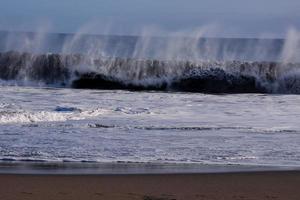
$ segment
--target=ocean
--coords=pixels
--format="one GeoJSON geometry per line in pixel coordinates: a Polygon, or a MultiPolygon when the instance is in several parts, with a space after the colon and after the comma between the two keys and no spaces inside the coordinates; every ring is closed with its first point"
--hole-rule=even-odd
{"type": "Polygon", "coordinates": [[[200,38],[186,37],[182,38],[121,36],[21,33],[0,32],[0,159],[2,163],[25,162],[61,163],[66,162],[91,163],[132,163],[222,165],[229,166],[236,165],[286,167],[300,167],[300,95],[299,50],[294,48],[290,56],[290,39],[260,39],[200,38]]]}

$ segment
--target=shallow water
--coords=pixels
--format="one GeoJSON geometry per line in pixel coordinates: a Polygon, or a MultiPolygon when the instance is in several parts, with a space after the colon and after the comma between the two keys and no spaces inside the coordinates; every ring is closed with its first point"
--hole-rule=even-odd
{"type": "Polygon", "coordinates": [[[216,95],[189,93],[143,92],[134,92],[114,90],[81,90],[61,88],[43,88],[8,86],[0,86],[0,160],[7,161],[15,160],[22,161],[82,161],[115,162],[120,161],[162,163],[168,162],[175,163],[232,164],[284,166],[300,166],[300,95],[274,95],[252,94],[216,95]]]}

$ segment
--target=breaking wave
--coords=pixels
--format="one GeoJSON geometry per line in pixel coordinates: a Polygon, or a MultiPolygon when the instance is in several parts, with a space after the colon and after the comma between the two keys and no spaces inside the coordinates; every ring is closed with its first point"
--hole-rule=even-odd
{"type": "Polygon", "coordinates": [[[39,85],[52,85],[64,87],[99,89],[153,90],[166,91],[198,92],[213,93],[281,93],[300,94],[300,63],[267,62],[233,61],[196,61],[192,62],[183,60],[164,60],[125,58],[117,57],[98,57],[86,56],[83,54],[36,54],[11,51],[9,52],[0,53],[0,79],[10,83],[13,81],[18,84],[35,83],[39,85]]]}

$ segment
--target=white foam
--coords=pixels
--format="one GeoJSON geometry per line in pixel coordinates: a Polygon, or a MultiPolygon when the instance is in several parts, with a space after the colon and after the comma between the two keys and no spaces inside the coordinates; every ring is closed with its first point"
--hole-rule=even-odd
{"type": "Polygon", "coordinates": [[[131,92],[119,90],[110,91],[37,88],[11,87],[0,87],[1,94],[0,123],[0,158],[20,160],[24,159],[29,160],[85,161],[114,162],[120,161],[129,162],[163,162],[184,163],[195,162],[200,163],[268,165],[280,166],[285,165],[299,165],[300,158],[299,137],[300,130],[299,123],[299,117],[300,109],[299,105],[300,95],[271,95],[251,94],[217,95],[186,93],[131,92]]]}
{"type": "Polygon", "coordinates": [[[66,112],[44,111],[36,111],[38,112],[30,111],[4,111],[0,112],[0,124],[17,123],[25,123],[46,122],[55,122],[73,120],[82,120],[84,119],[98,116],[106,112],[107,111],[100,108],[97,108],[97,109],[79,112],[66,112]]]}

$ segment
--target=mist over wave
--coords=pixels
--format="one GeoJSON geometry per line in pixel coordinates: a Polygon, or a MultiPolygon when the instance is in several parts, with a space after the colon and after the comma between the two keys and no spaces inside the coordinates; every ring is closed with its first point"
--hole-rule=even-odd
{"type": "Polygon", "coordinates": [[[33,33],[19,32],[0,32],[0,72],[1,84],[36,85],[50,85],[80,88],[106,89],[152,90],[221,93],[291,93],[296,94],[300,93],[299,65],[300,61],[300,35],[298,31],[291,29],[285,39],[249,39],[227,38],[211,38],[205,37],[204,31],[200,30],[189,33],[175,33],[162,37],[145,35],[137,36],[89,35],[81,32],[74,34],[53,34],[42,32],[33,33]]]}
{"type": "MultiPolygon", "coordinates": [[[[96,57],[101,56],[146,59],[173,60],[187,60],[191,61],[206,60],[237,60],[260,61],[278,61],[282,60],[282,54],[286,45],[286,40],[282,39],[236,38],[212,38],[204,36],[200,30],[195,32],[178,34],[178,33],[171,34],[164,36],[153,36],[149,35],[131,36],[105,35],[92,35],[79,33],[73,34],[36,33],[24,32],[0,32],[0,52],[17,51],[35,53],[50,53],[69,54],[78,53],[96,57]]],[[[289,43],[294,43],[295,35],[291,34],[289,43]]],[[[285,56],[291,55],[286,49],[285,56]]],[[[285,48],[290,50],[290,47],[285,48]]]]}

